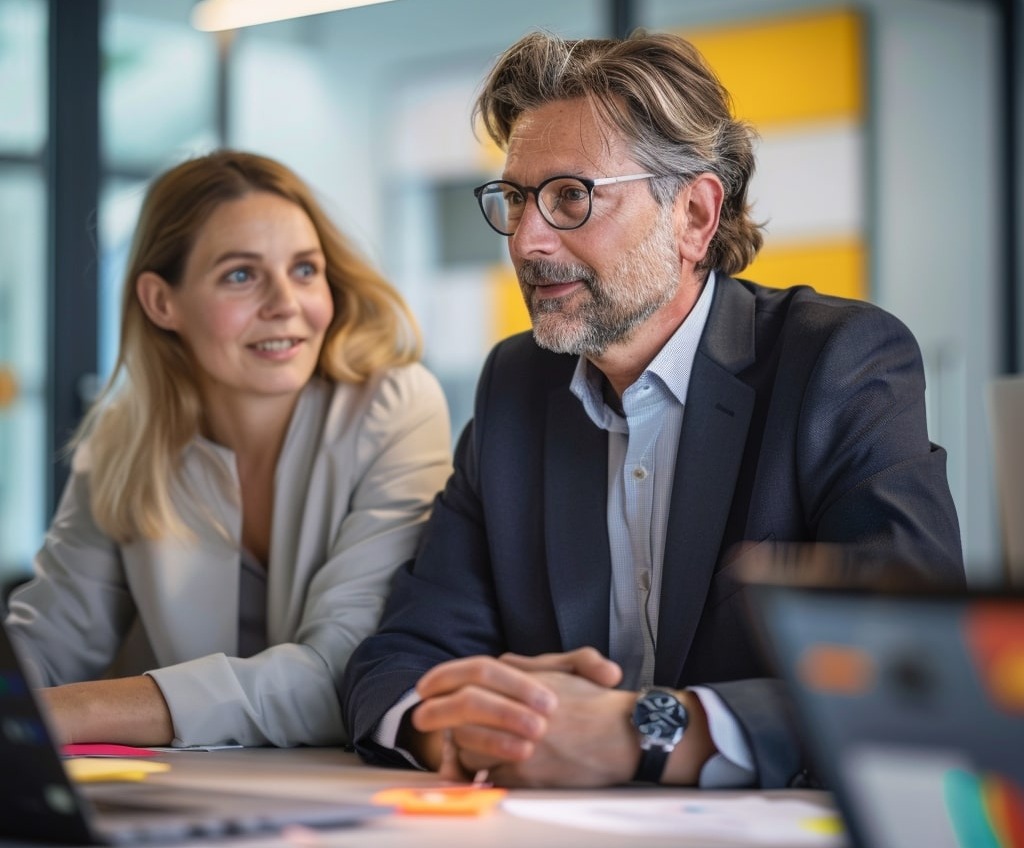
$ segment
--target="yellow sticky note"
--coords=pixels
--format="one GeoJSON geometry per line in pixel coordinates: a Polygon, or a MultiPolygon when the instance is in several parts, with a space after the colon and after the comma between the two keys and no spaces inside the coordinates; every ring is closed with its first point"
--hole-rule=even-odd
{"type": "Polygon", "coordinates": [[[119,781],[142,781],[149,774],[167,771],[171,768],[168,764],[143,760],[103,757],[105,758],[76,758],[64,761],[65,768],[71,779],[80,782],[119,781]]]}
{"type": "Polygon", "coordinates": [[[805,830],[822,835],[841,835],[844,831],[841,819],[837,816],[831,815],[804,819],[800,823],[800,827],[805,830]]]}

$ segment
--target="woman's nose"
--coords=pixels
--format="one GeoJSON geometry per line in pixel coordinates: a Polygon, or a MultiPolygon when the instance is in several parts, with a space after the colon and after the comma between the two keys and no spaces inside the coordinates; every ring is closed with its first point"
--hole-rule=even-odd
{"type": "Polygon", "coordinates": [[[274,273],[268,277],[268,287],[263,308],[265,312],[271,315],[290,314],[297,310],[297,301],[293,281],[284,273],[274,273]]]}

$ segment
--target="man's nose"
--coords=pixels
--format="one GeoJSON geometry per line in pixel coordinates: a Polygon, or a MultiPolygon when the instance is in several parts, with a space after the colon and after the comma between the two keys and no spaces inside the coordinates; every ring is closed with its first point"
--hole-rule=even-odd
{"type": "Polygon", "coordinates": [[[510,251],[520,256],[527,257],[538,254],[548,254],[557,250],[561,243],[561,232],[551,225],[543,215],[536,200],[536,196],[532,196],[526,204],[521,218],[515,232],[510,238],[510,251]]]}

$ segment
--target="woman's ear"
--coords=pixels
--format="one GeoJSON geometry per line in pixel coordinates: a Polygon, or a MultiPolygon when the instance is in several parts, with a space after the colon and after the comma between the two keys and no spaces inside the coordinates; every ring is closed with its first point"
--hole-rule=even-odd
{"type": "Polygon", "coordinates": [[[677,243],[681,258],[695,265],[704,259],[711,241],[718,228],[721,208],[724,194],[722,183],[716,175],[705,172],[698,175],[677,195],[675,213],[677,243]]]}
{"type": "Polygon", "coordinates": [[[173,288],[158,274],[149,271],[141,273],[135,282],[136,294],[145,314],[156,326],[166,330],[176,331],[178,327],[177,313],[174,307],[173,288]]]}

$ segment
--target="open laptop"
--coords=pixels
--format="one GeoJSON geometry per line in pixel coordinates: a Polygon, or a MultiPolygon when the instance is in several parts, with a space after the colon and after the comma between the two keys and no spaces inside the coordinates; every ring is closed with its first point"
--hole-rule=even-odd
{"type": "Polygon", "coordinates": [[[150,782],[76,785],[67,777],[62,760],[0,618],[0,839],[83,845],[176,841],[279,830],[286,826],[335,827],[351,825],[389,812],[388,808],[367,804],[333,803],[189,789],[150,782]]]}
{"type": "Polygon", "coordinates": [[[928,587],[898,579],[868,581],[851,581],[852,566],[825,561],[813,550],[795,567],[792,557],[765,568],[763,560],[749,573],[748,597],[767,650],[791,690],[807,746],[818,771],[834,794],[855,844],[867,848],[1017,848],[1024,845],[1024,594],[928,587]]]}

